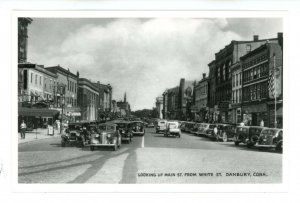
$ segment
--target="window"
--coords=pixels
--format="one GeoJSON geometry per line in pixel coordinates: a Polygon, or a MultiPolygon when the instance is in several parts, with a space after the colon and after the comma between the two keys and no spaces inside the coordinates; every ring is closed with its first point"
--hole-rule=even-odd
{"type": "Polygon", "coordinates": [[[236,86],[238,86],[238,78],[239,74],[236,74],[236,86]]]}
{"type": "Polygon", "coordinates": [[[223,81],[225,81],[226,77],[226,69],[224,64],[223,69],[223,81]]]}
{"type": "Polygon", "coordinates": [[[33,73],[31,73],[31,83],[33,83],[33,73]]]}
{"type": "Polygon", "coordinates": [[[261,84],[257,84],[257,99],[260,99],[261,97],[261,84]]]}
{"type": "Polygon", "coordinates": [[[40,85],[42,85],[42,77],[40,75],[40,85]]]}
{"type": "Polygon", "coordinates": [[[37,84],[37,75],[35,75],[35,84],[37,84]]]}
{"type": "Polygon", "coordinates": [[[240,81],[239,85],[242,85],[242,73],[239,73],[240,77],[240,79],[239,77],[240,81]]]}
{"type": "Polygon", "coordinates": [[[242,89],[239,89],[239,102],[242,102],[242,89]]]}
{"type": "Polygon", "coordinates": [[[77,84],[75,82],[75,94],[77,90],[77,84]]]}
{"type": "Polygon", "coordinates": [[[247,45],[246,46],[246,51],[247,53],[251,52],[251,45],[249,44],[247,45]]]}
{"type": "Polygon", "coordinates": [[[234,104],[235,102],[235,91],[232,91],[232,98],[234,104]]]}
{"type": "Polygon", "coordinates": [[[233,75],[232,80],[232,84],[234,88],[235,86],[235,75],[233,75]]]}

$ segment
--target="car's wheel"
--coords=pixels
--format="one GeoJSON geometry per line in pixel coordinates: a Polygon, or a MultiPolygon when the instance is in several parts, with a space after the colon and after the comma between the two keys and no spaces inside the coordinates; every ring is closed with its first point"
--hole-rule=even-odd
{"type": "Polygon", "coordinates": [[[93,151],[94,151],[94,146],[90,146],[90,150],[93,151]]]}
{"type": "Polygon", "coordinates": [[[239,144],[239,143],[240,142],[236,141],[234,142],[237,147],[239,144]]]}
{"type": "Polygon", "coordinates": [[[227,142],[228,140],[227,135],[224,131],[222,137],[223,142],[227,142]]]}
{"type": "Polygon", "coordinates": [[[248,141],[247,146],[249,148],[251,148],[255,145],[253,143],[249,142],[248,141]]]}
{"type": "Polygon", "coordinates": [[[275,150],[279,152],[282,151],[282,143],[278,143],[280,144],[277,144],[275,150]]]}

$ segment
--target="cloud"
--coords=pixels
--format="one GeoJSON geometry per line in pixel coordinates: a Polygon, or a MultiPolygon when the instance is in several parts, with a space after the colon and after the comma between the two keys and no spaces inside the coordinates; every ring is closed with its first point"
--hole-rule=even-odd
{"type": "Polygon", "coordinates": [[[49,47],[44,53],[38,53],[34,46],[30,46],[29,55],[30,61],[48,65],[54,65],[59,64],[70,69],[74,74],[78,69],[80,76],[103,83],[110,83],[113,87],[113,97],[118,100],[123,98],[125,90],[127,93],[127,99],[134,110],[145,108],[151,108],[155,102],[155,97],[160,96],[164,90],[178,85],[180,78],[185,78],[188,80],[199,80],[204,72],[208,73],[208,68],[207,64],[214,58],[214,54],[222,48],[232,40],[237,40],[242,39],[240,35],[228,29],[228,21],[225,19],[187,19],[166,18],[162,19],[149,19],[145,20],[137,19],[116,19],[104,25],[94,23],[81,25],[74,32],[66,34],[62,43],[49,45],[49,47]]]}

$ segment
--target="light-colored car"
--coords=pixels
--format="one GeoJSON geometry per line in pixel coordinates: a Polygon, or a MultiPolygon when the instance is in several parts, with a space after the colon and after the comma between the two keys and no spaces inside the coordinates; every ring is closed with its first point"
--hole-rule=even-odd
{"type": "Polygon", "coordinates": [[[163,134],[166,130],[167,126],[167,121],[165,120],[158,120],[156,126],[156,133],[160,133],[163,132],[163,134]]]}
{"type": "Polygon", "coordinates": [[[255,146],[262,147],[270,147],[274,148],[279,151],[282,150],[283,138],[283,131],[282,129],[272,128],[266,128],[262,130],[258,139],[257,145],[255,146]]]}
{"type": "Polygon", "coordinates": [[[164,136],[173,136],[178,137],[180,138],[181,136],[181,132],[180,127],[178,122],[172,121],[171,122],[167,122],[167,126],[166,130],[164,134],[164,136]]]}

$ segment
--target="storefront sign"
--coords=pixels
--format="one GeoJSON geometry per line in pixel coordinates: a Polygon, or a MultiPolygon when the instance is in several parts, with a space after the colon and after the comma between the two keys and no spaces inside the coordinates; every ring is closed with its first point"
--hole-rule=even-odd
{"type": "Polygon", "coordinates": [[[229,108],[229,102],[219,102],[219,106],[218,104],[219,109],[226,110],[229,108]]]}

